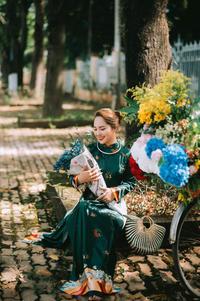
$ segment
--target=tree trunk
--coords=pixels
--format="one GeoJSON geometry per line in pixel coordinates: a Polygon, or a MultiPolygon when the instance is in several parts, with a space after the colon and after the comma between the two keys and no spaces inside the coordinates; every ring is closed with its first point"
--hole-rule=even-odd
{"type": "Polygon", "coordinates": [[[64,54],[65,38],[65,25],[66,17],[65,19],[66,9],[66,4],[64,0],[60,3],[53,0],[49,0],[48,3],[48,14],[49,34],[48,47],[47,70],[47,75],[46,80],[44,101],[43,112],[43,117],[51,116],[55,117],[61,115],[62,111],[63,85],[63,77],[62,73],[63,69],[64,54]]]}
{"type": "MultiPolygon", "coordinates": [[[[123,0],[123,13],[125,25],[124,33],[126,58],[126,70],[127,88],[145,83],[154,86],[159,81],[160,71],[169,69],[171,64],[171,51],[169,41],[169,32],[166,14],[168,0],[153,0],[149,1],[143,0],[123,0]]],[[[127,126],[126,136],[128,137],[137,130],[136,126],[127,126]]]]}
{"type": "Polygon", "coordinates": [[[26,48],[27,42],[27,15],[30,4],[31,3],[27,0],[21,0],[19,3],[18,9],[19,13],[19,19],[18,38],[18,42],[19,40],[18,47],[17,65],[18,81],[18,86],[22,88],[23,88],[23,77],[24,57],[24,52],[26,48]]]}
{"type": "Polygon", "coordinates": [[[35,8],[35,18],[34,39],[34,50],[32,62],[32,69],[30,85],[30,89],[32,90],[36,97],[40,97],[41,87],[41,76],[44,71],[43,60],[43,34],[44,14],[44,0],[34,0],[35,8]]]}
{"type": "Polygon", "coordinates": [[[9,69],[9,65],[8,50],[6,50],[5,44],[2,51],[1,65],[2,77],[3,88],[5,88],[6,89],[8,85],[8,81],[9,69]]]}
{"type": "Polygon", "coordinates": [[[8,74],[11,73],[17,73],[17,63],[18,43],[17,41],[19,24],[18,19],[16,13],[17,9],[18,1],[12,0],[6,2],[6,16],[5,31],[7,39],[6,38],[5,49],[6,54],[5,57],[7,58],[8,68],[8,74]]]}
{"type": "MultiPolygon", "coordinates": [[[[27,35],[27,27],[26,20],[28,9],[30,3],[26,0],[11,0],[6,2],[6,22],[5,26],[6,40],[4,47],[4,54],[5,62],[8,66],[4,66],[5,71],[5,75],[9,75],[11,73],[17,73],[18,77],[18,86],[23,87],[23,61],[24,51],[26,47],[27,35]]],[[[7,82],[6,78],[4,82],[7,82]]]]}

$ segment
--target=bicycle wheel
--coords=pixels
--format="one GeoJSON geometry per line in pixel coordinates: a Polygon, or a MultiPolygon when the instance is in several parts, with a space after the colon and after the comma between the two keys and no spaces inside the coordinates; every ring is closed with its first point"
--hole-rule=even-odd
{"type": "Polygon", "coordinates": [[[179,277],[180,281],[185,288],[194,296],[200,297],[200,199],[196,199],[186,206],[181,216],[177,231],[176,241],[172,246],[175,266],[179,277]]]}

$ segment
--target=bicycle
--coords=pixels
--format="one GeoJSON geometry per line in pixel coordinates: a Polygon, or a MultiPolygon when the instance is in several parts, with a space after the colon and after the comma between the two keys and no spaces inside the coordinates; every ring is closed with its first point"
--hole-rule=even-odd
{"type": "Polygon", "coordinates": [[[180,205],[174,214],[170,228],[170,243],[172,247],[173,254],[173,258],[176,271],[181,284],[189,293],[195,297],[200,297],[200,197],[198,197],[186,205],[182,203],[180,205]]]}

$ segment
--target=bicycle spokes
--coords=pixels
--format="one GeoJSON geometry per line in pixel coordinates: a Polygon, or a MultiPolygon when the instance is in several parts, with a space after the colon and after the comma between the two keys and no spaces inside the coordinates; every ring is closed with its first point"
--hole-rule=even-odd
{"type": "Polygon", "coordinates": [[[175,245],[175,255],[176,259],[175,261],[181,282],[192,294],[196,296],[200,296],[200,214],[199,205],[194,203],[194,206],[187,211],[183,217],[179,225],[177,233],[177,239],[175,245]]]}

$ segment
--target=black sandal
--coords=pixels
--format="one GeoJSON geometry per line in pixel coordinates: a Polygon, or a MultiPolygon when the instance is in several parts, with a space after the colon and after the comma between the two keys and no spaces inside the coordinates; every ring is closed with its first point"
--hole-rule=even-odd
{"type": "Polygon", "coordinates": [[[99,301],[103,300],[103,298],[99,296],[95,295],[91,296],[87,299],[90,301],[95,300],[95,301],[99,301]]]}
{"type": "Polygon", "coordinates": [[[95,301],[99,301],[103,300],[103,296],[104,294],[98,291],[91,291],[89,292],[89,296],[88,300],[90,301],[94,300],[95,301]]]}

